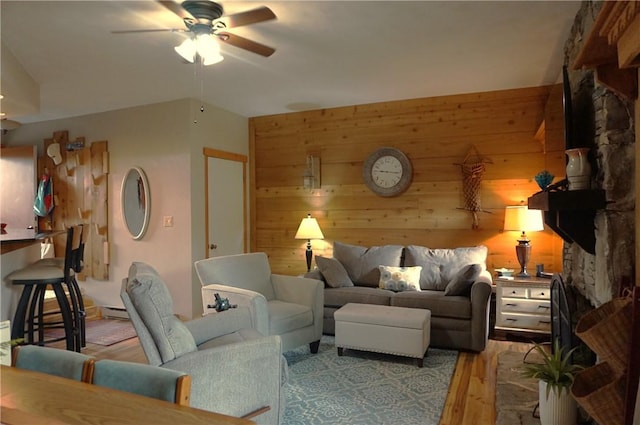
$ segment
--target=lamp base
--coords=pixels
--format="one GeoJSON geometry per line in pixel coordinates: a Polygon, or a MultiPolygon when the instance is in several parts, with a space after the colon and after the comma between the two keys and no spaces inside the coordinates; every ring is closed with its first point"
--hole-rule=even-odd
{"type": "Polygon", "coordinates": [[[518,240],[519,244],[515,246],[518,261],[521,267],[520,272],[515,277],[525,277],[523,278],[532,277],[527,272],[526,266],[530,259],[531,247],[528,240],[518,240]]]}
{"type": "Polygon", "coordinates": [[[305,254],[306,256],[307,272],[310,272],[311,270],[312,255],[313,255],[312,251],[311,244],[310,240],[308,240],[307,247],[305,254]]]}

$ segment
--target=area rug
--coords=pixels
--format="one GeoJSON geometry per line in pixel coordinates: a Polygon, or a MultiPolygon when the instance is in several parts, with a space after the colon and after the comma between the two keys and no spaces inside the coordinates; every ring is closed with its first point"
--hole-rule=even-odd
{"type": "MultiPolygon", "coordinates": [[[[498,354],[496,392],[496,425],[540,425],[540,420],[532,415],[538,400],[538,381],[535,379],[522,377],[524,353],[505,351],[498,354]]],[[[527,361],[536,361],[535,353],[531,353],[527,361]]]]}
{"type": "Polygon", "coordinates": [[[377,425],[386,424],[413,425],[438,425],[458,355],[458,351],[429,349],[422,368],[417,368],[416,359],[346,349],[343,356],[338,357],[333,337],[324,335],[317,354],[311,354],[307,346],[285,353],[289,368],[289,380],[286,386],[287,396],[287,406],[283,425],[318,425],[322,424],[377,425]]]}
{"type": "MultiPolygon", "coordinates": [[[[90,320],[86,321],[86,342],[104,346],[109,346],[137,336],[137,335],[130,321],[126,320],[110,319],[100,319],[98,320],[90,320]]],[[[64,336],[64,329],[51,329],[46,331],[46,338],[56,338],[64,336]]]]}

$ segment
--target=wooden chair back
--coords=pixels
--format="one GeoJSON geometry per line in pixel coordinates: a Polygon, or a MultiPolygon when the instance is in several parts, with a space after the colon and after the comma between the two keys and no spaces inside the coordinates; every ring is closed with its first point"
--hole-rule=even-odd
{"type": "Polygon", "coordinates": [[[92,383],[95,384],[172,402],[181,405],[190,405],[191,377],[186,373],[151,365],[113,360],[98,360],[95,365],[92,383]]]}
{"type": "Polygon", "coordinates": [[[18,368],[31,370],[85,382],[91,382],[93,374],[95,362],[95,358],[78,352],[48,347],[33,345],[15,346],[12,351],[12,366],[18,368]]]}

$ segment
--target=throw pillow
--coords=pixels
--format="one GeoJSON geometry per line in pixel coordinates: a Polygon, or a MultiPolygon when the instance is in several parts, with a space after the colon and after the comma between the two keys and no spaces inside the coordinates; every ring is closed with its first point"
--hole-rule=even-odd
{"type": "Polygon", "coordinates": [[[418,266],[414,267],[401,267],[387,266],[379,265],[380,277],[379,286],[380,288],[398,292],[407,291],[419,291],[421,290],[419,282],[422,267],[418,266]]]}
{"type": "Polygon", "coordinates": [[[463,267],[458,271],[447,285],[444,292],[444,296],[453,296],[457,295],[462,296],[468,296],[471,291],[471,287],[482,271],[482,266],[479,264],[470,264],[463,267]]]}
{"type": "Polygon", "coordinates": [[[328,286],[335,288],[340,287],[350,287],[354,285],[343,265],[336,259],[319,256],[315,256],[316,263],[328,286]]]}
{"type": "Polygon", "coordinates": [[[158,348],[163,364],[190,352],[197,351],[197,347],[193,336],[186,327],[173,313],[173,302],[166,284],[152,267],[144,263],[133,262],[129,270],[126,290],[141,319],[149,331],[158,348]]]}
{"type": "Polygon", "coordinates": [[[333,245],[333,257],[343,265],[351,280],[356,285],[360,286],[377,287],[379,283],[380,276],[378,267],[380,264],[397,265],[400,267],[403,247],[396,245],[390,245],[367,247],[358,246],[341,243],[336,241],[333,245]]]}
{"type": "Polygon", "coordinates": [[[480,264],[485,271],[486,265],[487,250],[486,246],[466,247],[451,249],[435,249],[413,245],[405,247],[405,257],[402,265],[407,266],[423,266],[420,284],[422,289],[440,290],[444,290],[459,269],[470,264],[480,264]]]}

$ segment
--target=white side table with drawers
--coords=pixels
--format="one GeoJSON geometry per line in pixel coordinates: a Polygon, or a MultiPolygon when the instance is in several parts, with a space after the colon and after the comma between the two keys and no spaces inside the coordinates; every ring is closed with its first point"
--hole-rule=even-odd
{"type": "Polygon", "coordinates": [[[496,329],[511,331],[530,332],[544,334],[551,334],[551,320],[550,279],[533,277],[525,278],[514,277],[512,281],[500,278],[495,278],[496,288],[496,329]]]}

